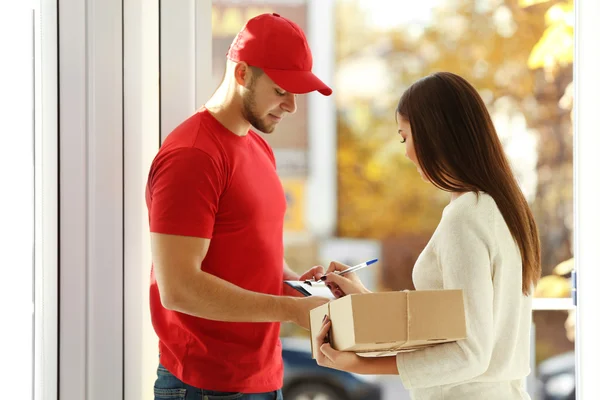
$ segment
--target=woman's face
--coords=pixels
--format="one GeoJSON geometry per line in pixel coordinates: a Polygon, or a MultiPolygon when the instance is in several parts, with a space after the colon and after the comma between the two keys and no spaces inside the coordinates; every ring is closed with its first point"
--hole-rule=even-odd
{"type": "Polygon", "coordinates": [[[405,119],[401,116],[399,114],[397,119],[398,123],[398,133],[402,138],[401,142],[405,144],[405,155],[416,167],[423,180],[427,181],[427,180],[419,164],[416,154],[412,137],[412,133],[410,123],[405,119]]]}

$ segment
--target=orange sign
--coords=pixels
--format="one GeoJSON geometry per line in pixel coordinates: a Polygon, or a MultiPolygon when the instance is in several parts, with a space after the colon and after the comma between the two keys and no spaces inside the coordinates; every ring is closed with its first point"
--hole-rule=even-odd
{"type": "Polygon", "coordinates": [[[304,179],[287,179],[283,178],[282,183],[287,203],[287,208],[284,223],[284,230],[292,232],[300,232],[305,230],[305,188],[306,184],[304,179]]]}

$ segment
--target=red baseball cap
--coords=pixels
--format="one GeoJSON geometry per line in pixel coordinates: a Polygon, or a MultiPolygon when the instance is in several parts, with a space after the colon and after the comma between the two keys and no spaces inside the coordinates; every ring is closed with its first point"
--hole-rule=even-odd
{"type": "Polygon", "coordinates": [[[260,68],[278,85],[283,89],[293,94],[302,94],[318,90],[321,94],[329,96],[333,90],[312,73],[312,55],[304,33],[297,24],[277,14],[261,14],[249,20],[244,27],[237,35],[231,45],[227,54],[228,59],[235,62],[245,62],[249,65],[260,68]]]}

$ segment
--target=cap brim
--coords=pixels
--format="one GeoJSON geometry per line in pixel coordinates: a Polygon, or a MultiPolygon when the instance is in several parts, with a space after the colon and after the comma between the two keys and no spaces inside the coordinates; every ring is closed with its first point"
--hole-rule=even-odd
{"type": "Polygon", "coordinates": [[[279,70],[273,69],[263,69],[266,74],[279,86],[286,91],[296,94],[303,94],[315,91],[319,91],[323,95],[328,96],[332,94],[332,89],[324,83],[310,71],[279,70]]]}

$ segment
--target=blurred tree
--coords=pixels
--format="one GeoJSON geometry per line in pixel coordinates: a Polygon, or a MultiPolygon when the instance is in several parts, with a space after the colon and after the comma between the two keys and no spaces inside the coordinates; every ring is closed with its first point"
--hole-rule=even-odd
{"type": "Polygon", "coordinates": [[[535,81],[533,92],[536,104],[536,111],[529,120],[529,126],[539,133],[538,164],[538,181],[536,197],[533,207],[539,227],[543,246],[542,259],[544,275],[550,274],[555,265],[572,257],[573,217],[573,144],[572,95],[574,40],[573,36],[574,8],[573,0],[558,1],[554,0],[538,0],[530,4],[533,0],[521,0],[520,5],[527,11],[538,9],[544,12],[545,30],[532,49],[528,61],[528,66],[532,71],[535,81]]]}
{"type": "MultiPolygon", "coordinates": [[[[429,24],[399,26],[391,30],[369,26],[366,22],[367,14],[356,1],[338,1],[336,24],[338,49],[337,63],[347,82],[340,82],[338,93],[338,235],[381,239],[397,237],[430,235],[437,224],[443,207],[448,201],[448,196],[422,181],[412,165],[403,155],[404,149],[398,140],[394,112],[398,98],[408,85],[421,77],[440,70],[450,71],[465,77],[477,88],[493,114],[499,100],[511,104],[511,112],[523,116],[527,126],[538,136],[537,159],[537,185],[532,206],[538,222],[542,241],[543,267],[546,274],[559,262],[571,256],[572,180],[572,133],[568,107],[563,109],[558,105],[572,79],[571,62],[566,35],[570,33],[567,22],[572,1],[514,0],[456,0],[440,2],[429,24]],[[370,75],[369,70],[349,72],[363,65],[377,65],[384,63],[384,77],[379,71],[370,75]],[[386,89],[368,90],[377,87],[384,80],[386,89]],[[561,46],[549,46],[554,40],[561,40],[561,46]]],[[[404,285],[387,282],[385,286],[393,289],[404,285]]],[[[415,248],[413,253],[418,254],[423,248],[415,248]]]]}

